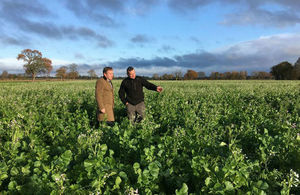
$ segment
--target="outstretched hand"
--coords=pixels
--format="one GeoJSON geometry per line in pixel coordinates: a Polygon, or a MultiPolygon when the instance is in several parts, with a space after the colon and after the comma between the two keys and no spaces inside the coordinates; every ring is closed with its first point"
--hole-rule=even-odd
{"type": "Polygon", "coordinates": [[[158,86],[156,91],[158,92],[162,92],[163,90],[163,88],[159,86],[158,86]]]}

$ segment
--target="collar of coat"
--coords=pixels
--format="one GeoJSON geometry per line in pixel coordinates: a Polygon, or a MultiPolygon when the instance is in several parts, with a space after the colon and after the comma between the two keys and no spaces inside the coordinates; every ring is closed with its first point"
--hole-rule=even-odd
{"type": "Polygon", "coordinates": [[[111,86],[113,89],[113,86],[111,80],[107,79],[104,75],[103,77],[105,81],[106,80],[111,86]]]}

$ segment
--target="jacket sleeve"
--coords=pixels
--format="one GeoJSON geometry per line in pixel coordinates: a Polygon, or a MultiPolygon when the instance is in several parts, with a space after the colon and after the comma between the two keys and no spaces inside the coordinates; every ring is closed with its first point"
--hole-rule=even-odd
{"type": "Polygon", "coordinates": [[[142,85],[148,89],[148,90],[152,90],[156,91],[157,90],[157,86],[147,81],[146,79],[142,78],[141,79],[142,85]]]}
{"type": "Polygon", "coordinates": [[[101,80],[98,80],[96,83],[95,93],[96,99],[97,104],[99,109],[101,110],[101,109],[105,108],[104,105],[103,99],[104,89],[103,82],[102,84],[101,80]]]}
{"type": "Polygon", "coordinates": [[[124,80],[121,84],[120,88],[118,94],[119,92],[119,97],[123,103],[125,105],[127,101],[126,97],[125,96],[125,84],[124,80]]]}

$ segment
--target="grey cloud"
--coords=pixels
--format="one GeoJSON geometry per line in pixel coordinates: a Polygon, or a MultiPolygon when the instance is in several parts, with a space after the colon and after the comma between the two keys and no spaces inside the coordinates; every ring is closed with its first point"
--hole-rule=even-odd
{"type": "Polygon", "coordinates": [[[300,23],[300,17],[299,13],[300,5],[300,1],[296,0],[288,0],[284,1],[272,0],[253,0],[249,1],[241,0],[187,0],[183,1],[179,0],[169,0],[168,4],[170,8],[178,12],[187,13],[191,11],[194,11],[204,6],[211,4],[217,3],[221,6],[236,6],[240,11],[225,16],[225,17],[221,24],[228,25],[262,25],[268,27],[278,27],[280,28],[288,26],[292,26],[300,23]],[[276,5],[280,6],[281,10],[279,11],[271,11],[264,7],[266,5],[276,5]]]}
{"type": "Polygon", "coordinates": [[[131,39],[130,41],[134,43],[147,43],[153,41],[154,39],[149,37],[146,35],[139,34],[137,35],[132,38],[131,39]]]}
{"type": "Polygon", "coordinates": [[[222,5],[235,5],[240,7],[257,8],[258,8],[265,5],[271,4],[275,4],[283,6],[286,8],[292,9],[296,10],[300,8],[300,2],[297,0],[286,0],[282,1],[274,0],[227,0],[184,0],[186,1],[178,0],[168,0],[168,3],[169,7],[178,11],[184,11],[195,10],[199,8],[210,4],[217,3],[221,4],[222,5]]]}
{"type": "Polygon", "coordinates": [[[131,2],[132,7],[128,8],[127,7],[127,12],[131,13],[131,14],[143,16],[147,14],[155,5],[159,4],[159,1],[155,0],[132,0],[127,2],[131,2]]]}
{"type": "Polygon", "coordinates": [[[28,38],[22,37],[15,37],[2,35],[0,38],[0,44],[4,46],[12,46],[10,45],[17,46],[26,46],[30,44],[28,40],[28,38]]]}
{"type": "Polygon", "coordinates": [[[85,59],[84,55],[80,53],[75,53],[74,56],[76,59],[85,59]]]}
{"type": "Polygon", "coordinates": [[[46,23],[34,22],[24,19],[23,19],[21,23],[18,24],[21,29],[27,32],[35,33],[36,34],[40,36],[46,37],[54,39],[58,39],[67,38],[72,40],[81,39],[81,38],[94,40],[96,42],[97,46],[104,48],[110,47],[114,45],[114,43],[105,36],[103,35],[97,34],[94,30],[84,27],[79,27],[79,28],[72,26],[63,26],[61,27],[56,25],[52,23],[46,23]]]}
{"type": "Polygon", "coordinates": [[[168,45],[164,45],[157,51],[167,53],[174,51],[175,51],[175,48],[172,47],[168,45]]]}
{"type": "MultiPolygon", "coordinates": [[[[16,26],[24,32],[30,33],[34,33],[40,36],[55,39],[60,39],[67,38],[72,40],[81,39],[81,38],[94,40],[97,46],[104,48],[110,47],[115,44],[105,36],[97,33],[93,30],[85,27],[63,26],[59,26],[53,23],[49,22],[36,22],[29,19],[31,16],[40,17],[48,16],[52,16],[51,12],[42,5],[37,1],[30,0],[25,2],[19,0],[13,1],[9,1],[5,0],[0,3],[0,11],[1,20],[8,21],[16,26]]],[[[108,0],[102,2],[109,6],[113,7],[108,0]]],[[[12,43],[14,41],[10,40],[12,43]]]]}
{"type": "Polygon", "coordinates": [[[150,76],[154,73],[170,73],[176,70],[186,71],[187,69],[191,69],[208,73],[215,71],[221,72],[232,71],[247,71],[250,73],[253,71],[265,71],[269,72],[271,67],[283,61],[287,61],[294,63],[300,56],[300,35],[292,34],[284,34],[278,35],[258,38],[260,39],[240,43],[217,51],[203,51],[180,55],[176,55],[172,57],[157,57],[150,59],[138,58],[121,58],[118,60],[105,63],[105,65],[114,67],[122,76],[128,66],[133,66],[138,69],[141,70],[144,75],[150,76]]]}
{"type": "Polygon", "coordinates": [[[0,3],[0,11],[1,9],[0,15],[3,20],[15,21],[19,21],[19,18],[22,18],[30,16],[35,16],[44,17],[52,15],[52,13],[48,10],[41,4],[38,1],[30,0],[25,1],[21,0],[16,0],[12,1],[8,0],[2,0],[0,3]]]}
{"type": "Polygon", "coordinates": [[[221,59],[217,54],[215,54],[203,51],[204,52],[199,53],[195,53],[178,56],[173,57],[176,59],[176,60],[179,66],[188,67],[206,67],[214,64],[218,64],[221,59]]]}
{"type": "Polygon", "coordinates": [[[35,17],[42,18],[50,16],[52,16],[52,13],[48,10],[43,5],[36,1],[30,0],[26,1],[18,0],[12,1],[4,0],[0,2],[0,21],[1,21],[5,24],[9,22],[9,23],[26,28],[32,28],[32,26],[30,22],[29,24],[27,19],[29,17],[35,17]],[[26,27],[23,23],[24,22],[30,26],[26,27]]]}
{"type": "Polygon", "coordinates": [[[151,8],[158,4],[158,0],[97,0],[99,1],[93,0],[74,0],[70,1],[66,1],[65,4],[67,9],[68,9],[72,12],[79,18],[83,18],[97,23],[103,26],[108,27],[118,27],[123,24],[118,16],[122,17],[123,14],[146,15],[151,9],[151,8]]]}
{"type": "Polygon", "coordinates": [[[100,14],[93,14],[93,17],[96,22],[99,23],[104,26],[109,27],[118,27],[121,25],[112,18],[106,15],[100,14]]]}
{"type": "Polygon", "coordinates": [[[184,12],[185,13],[186,11],[193,10],[198,8],[209,4],[216,0],[169,0],[168,3],[169,7],[175,10],[180,12],[184,12]]]}
{"type": "MultiPolygon", "coordinates": [[[[120,58],[119,60],[106,62],[102,65],[91,65],[85,64],[79,66],[80,72],[85,74],[90,69],[101,70],[105,66],[112,66],[122,74],[123,74],[128,66],[133,66],[144,71],[144,73],[150,76],[154,73],[168,72],[170,73],[175,71],[173,70],[180,70],[184,71],[188,69],[193,69],[197,71],[203,71],[208,73],[214,71],[224,72],[227,71],[240,71],[245,70],[249,72],[256,71],[270,71],[270,67],[283,61],[287,61],[294,63],[300,56],[300,35],[296,34],[283,34],[279,35],[276,35],[264,37],[254,40],[247,41],[214,51],[202,51],[181,55],[176,55],[172,57],[156,57],[151,59],[139,58],[120,58]]],[[[0,70],[11,70],[9,65],[2,64],[0,66],[0,70]]],[[[16,70],[23,69],[20,65],[16,70]]]]}
{"type": "Polygon", "coordinates": [[[72,39],[76,39],[79,37],[85,38],[88,39],[92,39],[96,41],[98,46],[104,48],[106,48],[110,47],[114,45],[113,41],[109,40],[106,36],[98,34],[94,31],[91,29],[84,27],[78,28],[74,27],[70,26],[72,27],[64,27],[63,30],[64,34],[68,36],[72,39]]]}
{"type": "Polygon", "coordinates": [[[105,36],[98,35],[97,37],[98,41],[98,46],[104,48],[112,47],[114,44],[114,42],[113,42],[105,37],[105,36]]]}
{"type": "Polygon", "coordinates": [[[67,1],[65,5],[72,11],[77,14],[81,15],[85,13],[89,10],[96,13],[106,11],[104,10],[119,11],[117,12],[123,11],[124,7],[124,1],[120,0],[73,0],[71,1],[67,1]]]}
{"type": "Polygon", "coordinates": [[[71,11],[79,18],[91,19],[95,22],[107,27],[115,27],[119,26],[118,22],[114,20],[111,16],[110,12],[112,11],[123,12],[123,1],[119,0],[102,0],[98,1],[92,0],[74,0],[70,1],[66,1],[65,4],[67,8],[71,11]]]}
{"type": "Polygon", "coordinates": [[[119,68],[123,67],[124,68],[130,65],[140,68],[163,67],[180,67],[187,70],[189,68],[208,72],[211,71],[237,71],[246,70],[250,72],[260,70],[265,71],[269,71],[271,66],[275,65],[282,61],[287,61],[294,62],[300,55],[300,44],[296,44],[300,42],[300,35],[286,34],[288,35],[278,35],[267,37],[263,37],[259,39],[237,44],[220,51],[210,52],[204,51],[181,55],[177,55],[171,58],[163,57],[157,57],[152,59],[136,58],[122,58],[119,60],[107,63],[116,66],[119,68]]]}
{"type": "MultiPolygon", "coordinates": [[[[37,1],[31,0],[25,1],[21,0],[17,0],[13,1],[4,0],[0,2],[0,21],[3,21],[4,25],[10,23],[18,27],[23,30],[28,31],[36,31],[37,33],[46,34],[49,36],[54,35],[58,35],[54,32],[58,30],[57,29],[50,27],[52,26],[47,26],[47,23],[38,23],[32,22],[26,18],[34,17],[43,18],[51,16],[53,16],[53,14],[40,3],[37,1]]],[[[20,35],[22,32],[21,30],[20,35]]]]}
{"type": "MultiPolygon", "coordinates": [[[[281,5],[286,7],[292,10],[296,11],[300,9],[300,1],[296,0],[286,0],[282,1],[274,0],[265,0],[266,3],[272,3],[281,5]]],[[[257,0],[257,1],[262,3],[265,1],[261,1],[257,0]]]]}
{"type": "Polygon", "coordinates": [[[173,59],[165,57],[157,57],[153,59],[152,59],[136,58],[120,58],[119,60],[112,62],[108,62],[107,64],[111,66],[114,66],[120,68],[125,68],[129,66],[132,66],[140,68],[142,67],[159,66],[172,66],[176,64],[177,62],[173,59]]]}
{"type": "Polygon", "coordinates": [[[257,24],[265,26],[273,26],[281,28],[283,27],[296,25],[296,24],[300,23],[300,17],[296,13],[283,11],[272,12],[260,9],[253,9],[239,13],[231,14],[227,15],[223,21],[222,20],[221,24],[228,25],[257,25],[257,24]]]}
{"type": "Polygon", "coordinates": [[[124,8],[124,1],[122,0],[88,0],[84,1],[89,8],[98,9],[108,9],[112,11],[122,11],[124,8]]]}
{"type": "Polygon", "coordinates": [[[59,28],[59,27],[52,23],[48,23],[34,22],[24,19],[20,19],[20,23],[16,24],[20,27],[19,28],[27,32],[32,32],[41,36],[52,38],[61,39],[63,35],[59,28]]]}
{"type": "Polygon", "coordinates": [[[191,36],[190,39],[194,42],[198,44],[202,43],[201,42],[197,37],[191,36]]]}

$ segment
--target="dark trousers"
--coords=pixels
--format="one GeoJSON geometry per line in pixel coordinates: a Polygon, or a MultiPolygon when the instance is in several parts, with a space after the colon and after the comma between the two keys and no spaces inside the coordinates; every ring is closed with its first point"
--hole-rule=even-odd
{"type": "Polygon", "coordinates": [[[114,121],[97,121],[95,128],[99,128],[100,126],[100,124],[102,124],[106,123],[108,126],[113,127],[115,125],[114,121]]]}
{"type": "Polygon", "coordinates": [[[116,124],[115,123],[114,121],[99,121],[98,118],[98,113],[97,111],[96,116],[97,119],[96,126],[94,127],[99,128],[100,124],[103,123],[101,124],[105,123],[109,126],[112,127],[116,124]]]}
{"type": "Polygon", "coordinates": [[[129,103],[126,105],[127,109],[127,114],[130,121],[135,122],[140,122],[145,116],[145,106],[144,102],[142,102],[136,105],[133,105],[129,103]]]}

